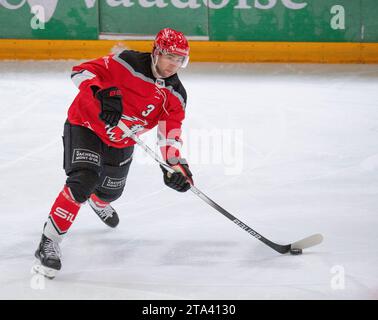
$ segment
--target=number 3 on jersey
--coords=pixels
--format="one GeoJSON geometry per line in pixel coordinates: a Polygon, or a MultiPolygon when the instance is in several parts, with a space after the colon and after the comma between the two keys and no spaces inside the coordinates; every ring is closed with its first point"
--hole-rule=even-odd
{"type": "Polygon", "coordinates": [[[155,109],[155,106],[151,104],[146,106],[147,110],[144,110],[142,113],[143,116],[146,117],[155,109]]]}

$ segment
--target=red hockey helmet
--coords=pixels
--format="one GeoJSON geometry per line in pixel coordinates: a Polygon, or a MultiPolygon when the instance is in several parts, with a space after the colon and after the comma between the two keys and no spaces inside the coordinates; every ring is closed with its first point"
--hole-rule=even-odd
{"type": "Polygon", "coordinates": [[[160,30],[156,36],[154,43],[153,54],[155,56],[159,54],[173,54],[185,57],[183,58],[182,68],[187,66],[189,58],[189,46],[188,42],[183,33],[170,28],[165,28],[160,30]]]}

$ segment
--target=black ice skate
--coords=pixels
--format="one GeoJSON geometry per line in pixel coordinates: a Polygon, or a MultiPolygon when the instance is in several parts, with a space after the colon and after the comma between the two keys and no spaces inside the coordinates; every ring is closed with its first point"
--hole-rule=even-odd
{"type": "Polygon", "coordinates": [[[35,253],[35,257],[38,259],[37,263],[33,267],[33,271],[43,275],[52,280],[55,276],[57,271],[61,270],[61,261],[60,259],[61,255],[60,251],[59,244],[50,239],[43,234],[42,235],[41,241],[38,248],[35,253]]]}
{"type": "Polygon", "coordinates": [[[110,227],[114,228],[118,225],[119,221],[119,219],[118,215],[114,209],[109,203],[105,202],[100,199],[94,194],[92,194],[88,201],[89,204],[94,211],[100,218],[104,223],[110,227]]]}

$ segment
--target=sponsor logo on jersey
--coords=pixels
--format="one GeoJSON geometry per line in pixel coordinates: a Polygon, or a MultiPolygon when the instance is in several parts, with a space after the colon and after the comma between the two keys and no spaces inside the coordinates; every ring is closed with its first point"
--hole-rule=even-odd
{"type": "Polygon", "coordinates": [[[109,66],[109,56],[105,56],[103,57],[104,63],[107,69],[109,69],[108,64],[109,66]]]}
{"type": "MultiPolygon", "coordinates": [[[[124,114],[123,114],[121,119],[125,121],[122,121],[129,127],[132,132],[132,133],[136,134],[138,132],[145,130],[145,126],[149,125],[148,124],[148,121],[134,116],[131,117],[124,114]]],[[[112,127],[108,125],[105,126],[106,132],[106,133],[110,141],[115,142],[121,142],[123,139],[125,143],[129,142],[127,138],[130,137],[124,133],[118,126],[112,127]]]]}

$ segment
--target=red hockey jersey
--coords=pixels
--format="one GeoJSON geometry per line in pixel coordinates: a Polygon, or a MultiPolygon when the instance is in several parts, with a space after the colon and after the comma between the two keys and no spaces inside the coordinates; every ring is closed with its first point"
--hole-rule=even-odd
{"type": "Polygon", "coordinates": [[[123,113],[121,120],[135,133],[139,135],[153,128],[158,124],[158,142],[164,159],[175,157],[180,157],[181,137],[181,126],[185,116],[186,97],[186,91],[176,74],[168,78],[162,79],[155,79],[151,69],[151,54],[126,50],[118,54],[112,54],[95,60],[89,61],[73,67],[72,80],[80,90],[70,107],[68,111],[68,120],[71,124],[89,127],[106,144],[117,148],[121,148],[135,144],[131,138],[125,137],[119,128],[107,125],[99,118],[100,108],[100,102],[94,98],[91,86],[96,86],[102,89],[114,86],[122,91],[123,113]]]}

